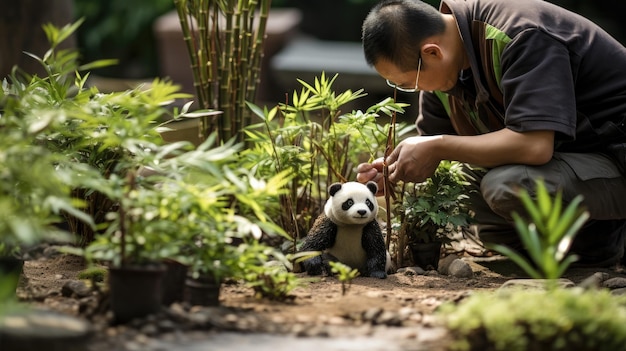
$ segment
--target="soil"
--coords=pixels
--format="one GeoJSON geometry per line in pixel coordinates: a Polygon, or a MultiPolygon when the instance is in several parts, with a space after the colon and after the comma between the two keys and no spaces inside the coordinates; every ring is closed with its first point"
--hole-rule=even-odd
{"type": "MultiPolygon", "coordinates": [[[[77,273],[86,268],[82,258],[50,251],[25,262],[23,277],[18,292],[18,297],[30,306],[41,307],[87,320],[93,327],[94,332],[87,348],[91,351],[118,350],[164,350],[163,342],[181,345],[200,341],[225,332],[234,332],[243,335],[265,334],[328,339],[351,337],[362,337],[388,340],[400,350],[445,350],[446,334],[435,316],[437,307],[443,303],[458,301],[476,291],[497,289],[508,280],[525,276],[512,263],[500,257],[477,257],[466,254],[461,256],[472,268],[473,278],[459,278],[440,274],[435,270],[416,275],[411,269],[389,275],[387,279],[356,277],[343,295],[341,282],[332,277],[321,277],[294,290],[292,300],[279,302],[256,298],[252,290],[240,283],[229,282],[221,287],[220,306],[200,308],[177,303],[165,308],[163,314],[125,325],[113,325],[105,301],[94,293],[81,297],[63,291],[68,282],[77,282],[77,273]]],[[[612,276],[624,276],[620,267],[607,268],[571,268],[564,277],[577,283],[597,272],[604,272],[612,276]]],[[[373,350],[373,343],[370,348],[361,346],[361,350],[373,350]]]]}

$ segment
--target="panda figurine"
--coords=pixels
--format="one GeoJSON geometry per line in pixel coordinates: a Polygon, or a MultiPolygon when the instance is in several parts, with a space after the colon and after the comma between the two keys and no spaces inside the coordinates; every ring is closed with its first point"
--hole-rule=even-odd
{"type": "Polygon", "coordinates": [[[325,204],[324,211],[317,219],[306,237],[299,251],[321,251],[322,255],[315,256],[302,262],[302,266],[309,275],[331,274],[329,261],[338,261],[358,270],[361,275],[384,279],[390,267],[390,256],[387,252],[380,226],[377,220],[378,206],[375,196],[378,188],[376,183],[371,181],[366,184],[357,182],[335,183],[328,188],[329,198],[325,204]]]}

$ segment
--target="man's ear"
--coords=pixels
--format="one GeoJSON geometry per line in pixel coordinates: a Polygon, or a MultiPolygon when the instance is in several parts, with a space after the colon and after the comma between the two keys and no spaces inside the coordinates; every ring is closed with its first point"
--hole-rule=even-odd
{"type": "Polygon", "coordinates": [[[435,58],[442,59],[443,57],[443,53],[442,49],[438,44],[432,43],[427,43],[421,46],[421,54],[423,57],[427,56],[431,56],[435,58]]]}

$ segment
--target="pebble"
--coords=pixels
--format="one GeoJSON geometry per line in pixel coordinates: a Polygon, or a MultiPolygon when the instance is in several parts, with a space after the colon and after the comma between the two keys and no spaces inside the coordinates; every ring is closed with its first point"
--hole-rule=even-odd
{"type": "Polygon", "coordinates": [[[459,258],[455,255],[449,255],[439,260],[438,267],[437,271],[441,274],[444,275],[448,275],[449,273],[449,268],[453,261],[457,260],[459,258]]]}
{"type": "Polygon", "coordinates": [[[616,277],[605,280],[601,285],[609,289],[613,290],[615,289],[626,288],[626,278],[620,277],[616,277]]]}
{"type": "Polygon", "coordinates": [[[62,285],[61,292],[62,296],[67,297],[75,297],[82,298],[90,296],[92,294],[92,290],[82,281],[78,280],[71,280],[62,285]]]}
{"type": "Polygon", "coordinates": [[[363,313],[363,320],[368,321],[372,321],[376,320],[379,315],[383,313],[383,309],[379,307],[374,307],[367,310],[363,313]]]}
{"type": "MultiPolygon", "coordinates": [[[[505,282],[499,289],[515,288],[530,289],[545,289],[548,281],[545,279],[512,279],[505,282]]],[[[568,279],[560,278],[557,283],[561,288],[567,288],[574,287],[574,283],[568,279]]]]}
{"type": "Polygon", "coordinates": [[[459,259],[454,259],[450,264],[448,268],[448,275],[459,278],[473,278],[473,272],[469,264],[463,260],[459,259]]]}
{"type": "Polygon", "coordinates": [[[158,334],[159,334],[159,328],[154,324],[150,323],[145,325],[140,328],[140,333],[145,335],[148,336],[154,336],[158,334]]]}
{"type": "Polygon", "coordinates": [[[626,288],[620,288],[612,290],[611,289],[611,294],[616,295],[614,296],[619,296],[626,295],[626,288]]]}
{"type": "Polygon", "coordinates": [[[577,285],[580,287],[586,289],[598,288],[601,287],[603,282],[609,278],[609,274],[607,273],[601,272],[597,272],[586,278],[577,285]]]}
{"type": "Polygon", "coordinates": [[[407,275],[405,276],[424,275],[426,271],[420,267],[418,266],[414,266],[412,267],[404,267],[397,270],[397,273],[407,275]]]}

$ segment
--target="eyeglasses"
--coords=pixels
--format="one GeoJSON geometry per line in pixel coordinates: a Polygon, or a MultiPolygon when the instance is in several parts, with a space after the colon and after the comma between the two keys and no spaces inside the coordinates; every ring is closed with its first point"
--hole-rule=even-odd
{"type": "Polygon", "coordinates": [[[402,92],[411,93],[417,92],[419,90],[418,87],[419,76],[421,68],[421,56],[418,60],[417,73],[416,79],[415,86],[414,88],[404,88],[395,84],[387,79],[386,81],[387,85],[402,92]]]}

